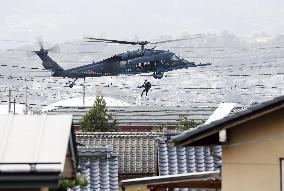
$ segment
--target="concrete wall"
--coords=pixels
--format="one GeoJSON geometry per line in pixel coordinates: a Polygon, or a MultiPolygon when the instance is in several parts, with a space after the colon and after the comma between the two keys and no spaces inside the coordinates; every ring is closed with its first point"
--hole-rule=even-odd
{"type": "Polygon", "coordinates": [[[281,191],[280,168],[280,158],[284,158],[284,108],[281,111],[275,112],[247,123],[238,127],[234,127],[228,130],[228,134],[229,144],[223,148],[222,161],[222,191],[250,191],[254,190],[261,191],[281,191]]]}

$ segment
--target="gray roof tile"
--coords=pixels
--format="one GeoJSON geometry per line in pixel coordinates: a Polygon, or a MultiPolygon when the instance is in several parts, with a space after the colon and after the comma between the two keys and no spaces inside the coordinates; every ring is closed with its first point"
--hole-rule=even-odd
{"type": "Polygon", "coordinates": [[[86,187],[82,187],[76,186],[71,190],[78,191],[104,190],[111,191],[118,190],[118,155],[112,152],[111,147],[107,146],[103,146],[97,147],[88,145],[88,146],[78,146],[79,158],[79,167],[82,175],[87,178],[88,184],[86,187]]]}
{"type": "MultiPolygon", "coordinates": [[[[156,174],[156,165],[158,165],[159,175],[168,175],[183,174],[193,172],[209,172],[218,170],[220,166],[221,162],[220,158],[221,154],[221,146],[215,146],[211,152],[209,151],[209,147],[177,147],[167,138],[171,135],[160,133],[77,133],[77,141],[85,145],[85,147],[79,147],[79,156],[84,155],[83,160],[80,160],[83,174],[87,176],[90,183],[87,188],[81,188],[81,190],[118,190],[117,178],[118,180],[118,174],[136,174],[147,173],[156,174]],[[107,152],[110,147],[105,147],[105,152],[101,149],[97,149],[98,152],[107,157],[96,158],[99,156],[93,152],[95,152],[94,145],[98,146],[98,143],[105,145],[112,144],[116,149],[113,150],[118,154],[107,152]],[[94,153],[94,157],[86,158],[89,149],[94,153]],[[120,156],[119,159],[115,156],[120,156]],[[215,154],[219,157],[214,157],[215,154]]],[[[75,189],[73,190],[80,190],[79,188],[75,189]]]]}
{"type": "Polygon", "coordinates": [[[113,147],[113,151],[119,155],[118,169],[120,175],[137,174],[156,174],[157,158],[157,144],[156,139],[164,135],[161,133],[156,133],[142,132],[138,133],[120,132],[102,132],[104,133],[96,132],[93,133],[77,133],[76,137],[78,142],[85,145],[90,147],[95,146],[103,146],[110,145],[113,147]]]}
{"type": "Polygon", "coordinates": [[[174,146],[173,142],[169,141],[164,138],[158,138],[158,157],[159,175],[168,175],[181,174],[193,172],[215,171],[219,169],[221,162],[220,158],[221,154],[221,146],[214,146],[211,155],[209,147],[178,147],[174,146]],[[212,157],[216,155],[217,157],[212,157]]]}

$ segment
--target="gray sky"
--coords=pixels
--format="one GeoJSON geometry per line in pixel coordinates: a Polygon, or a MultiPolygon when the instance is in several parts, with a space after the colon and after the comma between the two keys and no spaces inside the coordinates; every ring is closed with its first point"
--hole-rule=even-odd
{"type": "Polygon", "coordinates": [[[174,0],[1,0],[0,15],[0,33],[1,39],[9,39],[35,41],[38,36],[43,36],[44,40],[54,42],[59,42],[70,40],[79,39],[87,35],[97,37],[102,36],[110,38],[125,39],[130,39],[137,35],[141,39],[150,40],[163,35],[167,35],[178,36],[184,33],[218,33],[224,30],[237,35],[249,35],[264,32],[270,35],[284,34],[284,0],[174,0]]]}

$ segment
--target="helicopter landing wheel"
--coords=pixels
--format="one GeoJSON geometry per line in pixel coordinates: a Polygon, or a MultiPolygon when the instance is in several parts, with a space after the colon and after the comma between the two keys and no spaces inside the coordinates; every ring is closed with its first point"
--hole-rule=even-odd
{"type": "Polygon", "coordinates": [[[153,73],[153,77],[156,79],[161,79],[163,77],[164,73],[160,71],[159,72],[155,72],[153,73]]]}

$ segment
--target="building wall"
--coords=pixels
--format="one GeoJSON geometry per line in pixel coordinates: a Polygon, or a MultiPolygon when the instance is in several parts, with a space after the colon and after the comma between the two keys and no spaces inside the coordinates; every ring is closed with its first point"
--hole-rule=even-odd
{"type": "MultiPolygon", "coordinates": [[[[127,186],[125,189],[125,191],[149,191],[149,189],[147,189],[147,186],[142,184],[140,185],[127,186]]],[[[122,191],[121,187],[120,190],[121,191],[122,191]]]]}
{"type": "Polygon", "coordinates": [[[247,190],[250,191],[254,190],[261,191],[277,191],[281,190],[280,181],[280,158],[284,158],[284,108],[280,111],[278,111],[247,123],[238,127],[233,127],[228,132],[229,145],[223,147],[222,156],[222,191],[243,191],[247,190]]]}
{"type": "Polygon", "coordinates": [[[75,178],[76,174],[74,170],[75,166],[74,168],[73,162],[71,150],[70,145],[70,143],[68,143],[68,147],[65,160],[64,167],[63,177],[68,179],[72,179],[75,178]]]}

